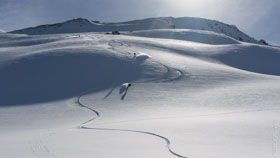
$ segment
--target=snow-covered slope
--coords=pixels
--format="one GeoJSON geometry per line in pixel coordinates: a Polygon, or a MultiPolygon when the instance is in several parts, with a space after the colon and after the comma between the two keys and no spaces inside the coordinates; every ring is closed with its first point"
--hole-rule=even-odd
{"type": "Polygon", "coordinates": [[[20,158],[74,158],[79,157],[88,158],[93,157],[104,158],[113,157],[132,158],[150,158],[154,157],[167,158],[177,157],[202,158],[232,158],[241,157],[268,158],[279,154],[280,134],[280,119],[279,115],[280,95],[280,62],[280,48],[240,42],[226,36],[214,32],[181,29],[164,30],[139,31],[117,36],[100,33],[59,34],[53,35],[26,35],[4,34],[0,35],[0,138],[0,149],[1,157],[20,158]],[[204,37],[190,41],[187,36],[204,37]],[[203,38],[210,38],[213,43],[205,42],[203,38]]]}
{"type": "Polygon", "coordinates": [[[125,33],[126,35],[130,35],[144,37],[157,38],[170,39],[174,39],[188,41],[196,42],[214,45],[234,44],[239,44],[240,42],[230,37],[220,33],[214,33],[216,32],[198,30],[186,29],[160,29],[156,30],[151,30],[137,31],[125,33]]]}
{"type": "Polygon", "coordinates": [[[10,33],[27,34],[33,35],[44,34],[51,34],[68,33],[91,32],[110,32],[115,30],[122,31],[150,30],[151,29],[168,29],[172,28],[183,29],[188,29],[203,30],[210,31],[223,34],[233,38],[239,41],[243,41],[245,42],[262,44],[262,43],[250,37],[238,29],[236,26],[227,24],[213,20],[204,19],[202,18],[184,17],[180,18],[166,17],[162,17],[160,18],[152,18],[140,20],[131,21],[118,23],[100,23],[96,21],[92,21],[85,19],[80,18],[67,21],[63,23],[59,23],[50,25],[45,25],[13,31],[10,33]]]}

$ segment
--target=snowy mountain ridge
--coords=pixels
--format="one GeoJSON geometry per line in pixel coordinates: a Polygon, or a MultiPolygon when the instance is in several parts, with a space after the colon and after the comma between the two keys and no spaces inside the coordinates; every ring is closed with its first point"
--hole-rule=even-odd
{"type": "Polygon", "coordinates": [[[101,23],[98,21],[93,21],[86,19],[81,18],[70,20],[65,22],[47,25],[42,25],[34,27],[27,28],[10,32],[10,33],[21,34],[37,35],[44,34],[53,34],[70,33],[93,32],[110,32],[115,30],[122,31],[137,31],[141,30],[164,29],[186,29],[201,30],[210,31],[223,34],[233,38],[239,41],[241,41],[258,44],[264,44],[264,41],[258,41],[239,30],[235,25],[231,25],[220,22],[219,21],[200,18],[188,17],[175,18],[173,17],[161,17],[157,18],[152,18],[116,23],[101,23]]]}

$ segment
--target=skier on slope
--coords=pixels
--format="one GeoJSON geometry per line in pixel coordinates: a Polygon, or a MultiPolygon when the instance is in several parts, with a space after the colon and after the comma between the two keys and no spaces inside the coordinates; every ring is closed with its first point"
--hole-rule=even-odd
{"type": "Polygon", "coordinates": [[[122,86],[120,88],[119,94],[123,94],[122,93],[127,91],[130,86],[132,86],[132,84],[130,83],[126,83],[122,84],[122,86]]]}
{"type": "Polygon", "coordinates": [[[119,94],[122,94],[121,100],[124,100],[126,95],[128,91],[128,88],[132,86],[132,84],[130,83],[126,83],[122,84],[122,86],[120,88],[119,94]]]}

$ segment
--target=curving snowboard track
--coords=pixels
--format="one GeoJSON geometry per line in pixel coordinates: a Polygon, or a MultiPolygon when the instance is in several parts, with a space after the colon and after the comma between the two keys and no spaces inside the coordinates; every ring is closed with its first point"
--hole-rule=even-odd
{"type": "MultiPolygon", "coordinates": [[[[180,70],[175,68],[172,68],[157,61],[153,61],[156,63],[160,65],[166,69],[165,75],[161,77],[156,79],[153,79],[145,81],[139,81],[134,83],[139,83],[156,82],[167,82],[176,81],[181,79],[184,77],[184,73],[180,70]]],[[[108,44],[112,50],[117,52],[122,53],[120,54],[126,53],[130,55],[134,53],[139,54],[141,54],[137,51],[132,49],[131,45],[125,43],[117,40],[110,40],[108,43],[108,44]],[[122,48],[123,47],[125,48],[122,48]]]]}
{"type": "MultiPolygon", "coordinates": [[[[142,134],[153,136],[161,139],[165,141],[167,147],[169,152],[173,155],[179,158],[186,158],[188,157],[179,154],[172,150],[170,147],[171,142],[168,138],[158,134],[146,131],[142,131],[126,129],[122,129],[104,128],[97,128],[84,126],[88,123],[93,121],[98,118],[102,117],[101,116],[99,112],[83,104],[80,100],[83,95],[79,95],[81,96],[78,96],[75,102],[77,105],[90,111],[93,113],[93,117],[90,119],[86,121],[79,126],[80,129],[91,130],[113,131],[128,132],[142,134]]],[[[171,68],[161,63],[157,62],[155,62],[163,66],[166,70],[165,75],[157,79],[152,79],[152,80],[133,82],[136,83],[144,83],[156,81],[159,82],[169,82],[179,80],[184,76],[184,74],[181,70],[173,68],[171,68]]],[[[118,49],[118,47],[126,47],[126,53],[131,54],[134,52],[139,53],[136,51],[132,50],[130,45],[115,40],[111,40],[108,44],[114,52],[115,51],[116,51],[123,54],[122,50],[118,49]]]]}
{"type": "Polygon", "coordinates": [[[169,139],[165,137],[155,133],[144,131],[133,130],[127,129],[122,129],[104,128],[99,128],[89,127],[83,126],[86,124],[100,117],[101,117],[98,111],[95,110],[81,103],[80,98],[83,96],[79,96],[78,98],[77,96],[76,105],[77,103],[80,107],[85,108],[92,112],[95,115],[92,118],[86,121],[79,126],[80,129],[93,130],[111,131],[131,132],[134,133],[144,134],[152,136],[157,137],[165,141],[168,149],[171,154],[179,158],[188,158],[185,156],[183,156],[177,153],[170,148],[170,145],[171,143],[169,139]]]}

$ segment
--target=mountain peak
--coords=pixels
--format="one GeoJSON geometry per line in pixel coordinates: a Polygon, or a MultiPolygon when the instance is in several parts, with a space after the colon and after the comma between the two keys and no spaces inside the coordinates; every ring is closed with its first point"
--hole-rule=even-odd
{"type": "Polygon", "coordinates": [[[64,23],[67,23],[72,22],[85,23],[90,23],[90,20],[82,18],[77,18],[75,19],[69,20],[64,23]]]}
{"type": "Polygon", "coordinates": [[[150,30],[153,29],[186,29],[201,30],[210,31],[223,34],[227,36],[231,37],[239,41],[247,42],[252,43],[263,44],[262,42],[258,41],[242,32],[234,25],[225,24],[225,23],[214,20],[207,19],[194,17],[181,17],[177,18],[171,17],[155,17],[157,18],[152,18],[116,23],[101,23],[98,21],[93,21],[86,19],[82,18],[78,18],[67,21],[62,23],[58,23],[49,25],[44,25],[13,31],[10,33],[25,34],[33,35],[46,34],[74,33],[89,32],[110,32],[115,30],[122,31],[150,30]]]}

